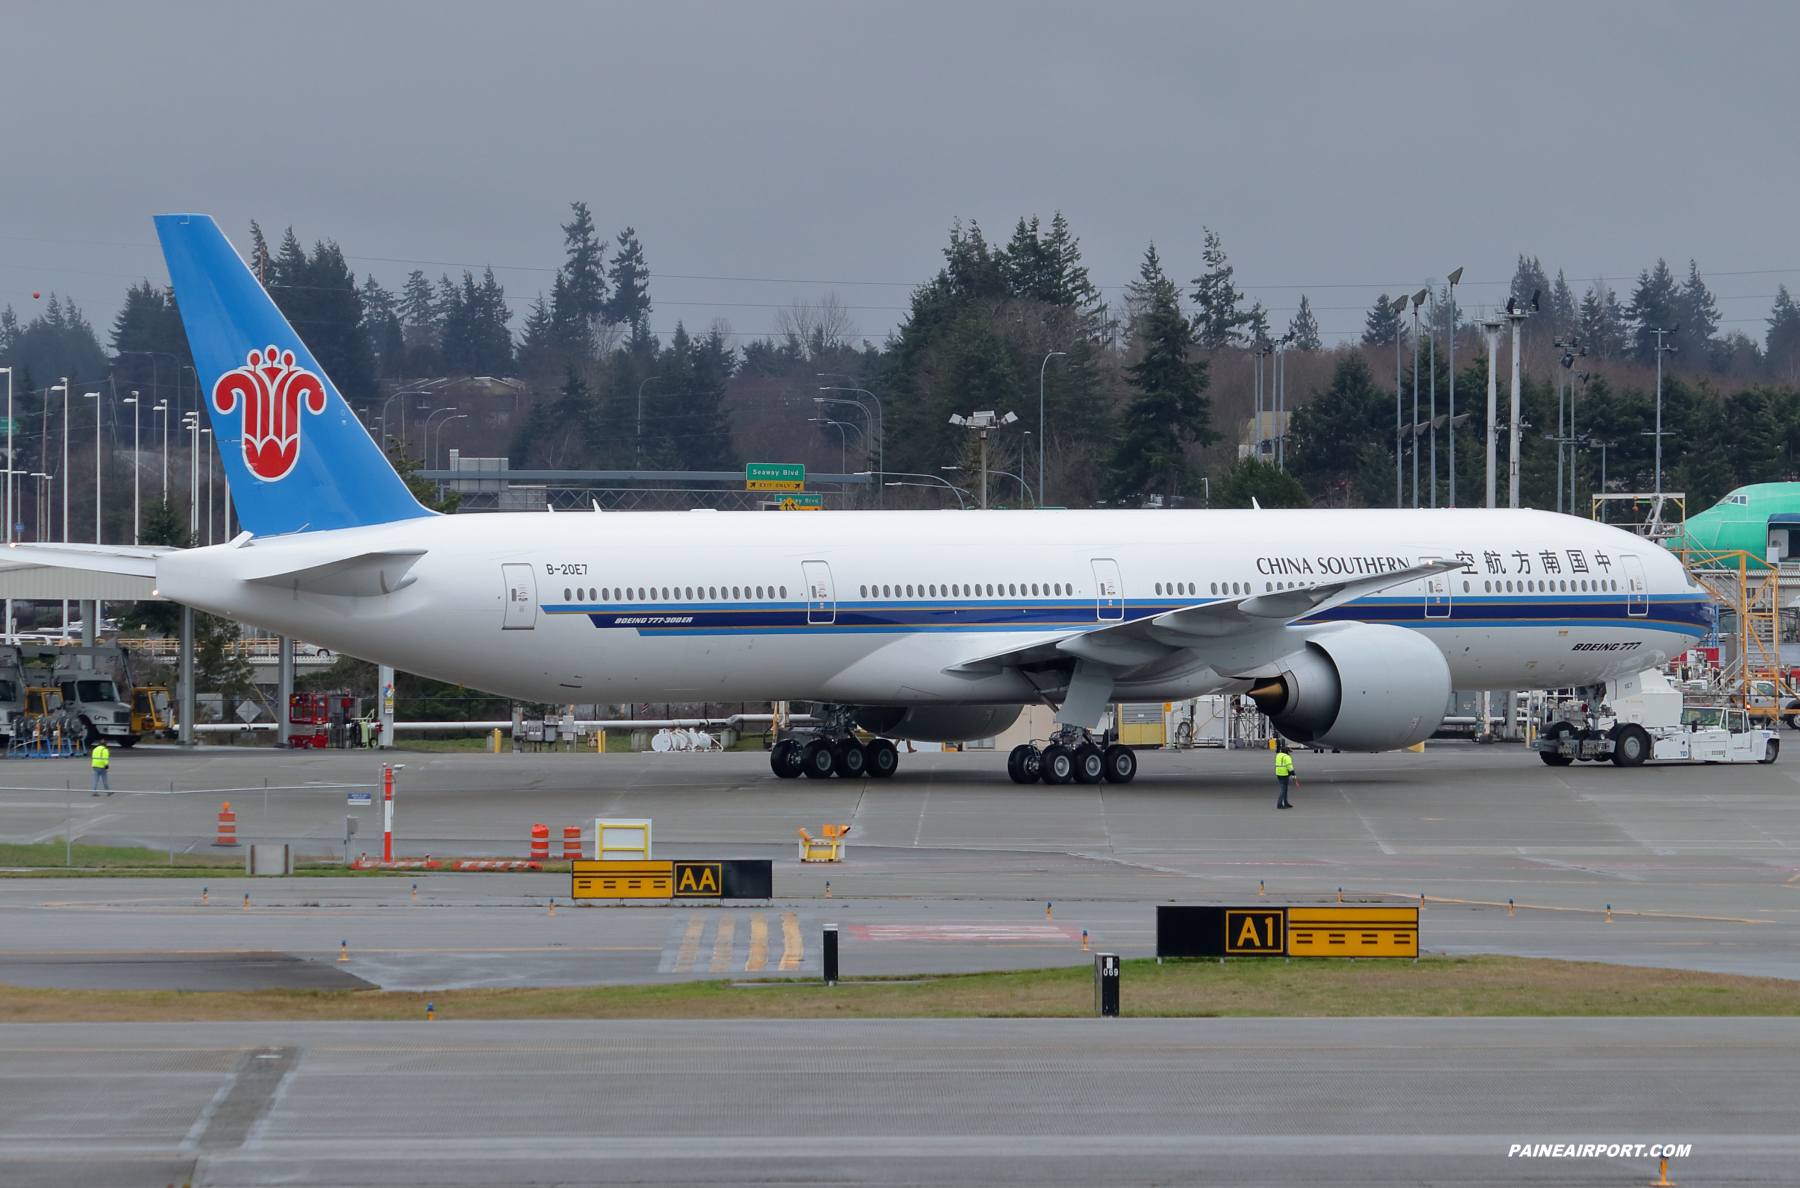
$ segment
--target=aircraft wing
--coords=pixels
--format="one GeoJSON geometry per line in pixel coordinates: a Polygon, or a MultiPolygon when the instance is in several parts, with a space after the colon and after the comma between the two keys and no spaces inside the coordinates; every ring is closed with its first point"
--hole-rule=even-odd
{"type": "Polygon", "coordinates": [[[1142,618],[1078,630],[962,661],[947,671],[969,674],[989,674],[1008,668],[1070,660],[1086,661],[1118,672],[1137,667],[1189,648],[1204,656],[1208,645],[1287,626],[1293,621],[1352,601],[1362,596],[1423,578],[1466,568],[1463,560],[1430,558],[1410,567],[1381,574],[1278,591],[1214,600],[1142,618]]]}

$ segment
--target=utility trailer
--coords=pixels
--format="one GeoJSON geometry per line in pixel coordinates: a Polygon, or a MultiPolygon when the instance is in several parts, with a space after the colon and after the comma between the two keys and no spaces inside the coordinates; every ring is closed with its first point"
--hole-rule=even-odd
{"type": "Polygon", "coordinates": [[[1636,767],[1648,761],[1707,763],[1774,763],[1781,747],[1776,732],[1754,726],[1743,710],[1714,705],[1684,705],[1680,691],[1670,687],[1660,670],[1648,670],[1637,677],[1611,683],[1608,700],[1592,709],[1589,703],[1551,703],[1535,746],[1544,764],[1564,767],[1574,762],[1608,760],[1620,767],[1636,767]]]}

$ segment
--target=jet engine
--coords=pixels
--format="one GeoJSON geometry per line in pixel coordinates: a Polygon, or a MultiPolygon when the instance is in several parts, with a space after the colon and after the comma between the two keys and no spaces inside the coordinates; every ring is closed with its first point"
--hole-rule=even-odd
{"type": "Polygon", "coordinates": [[[1299,742],[1352,751],[1387,751],[1415,745],[1434,734],[1446,711],[1452,687],[1448,665],[1442,653],[1422,635],[1393,625],[1357,624],[1310,639],[1303,651],[1287,659],[1280,674],[1260,681],[1248,693],[1284,737],[1299,742]]]}
{"type": "Polygon", "coordinates": [[[1024,707],[1017,705],[930,705],[909,707],[862,707],[854,718],[856,725],[873,734],[892,738],[939,742],[959,742],[995,736],[1008,728],[1017,720],[1024,707]]]}

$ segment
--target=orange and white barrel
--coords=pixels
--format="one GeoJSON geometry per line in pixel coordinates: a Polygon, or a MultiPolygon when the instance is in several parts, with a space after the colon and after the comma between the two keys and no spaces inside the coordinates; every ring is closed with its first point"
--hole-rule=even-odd
{"type": "Polygon", "coordinates": [[[541,823],[532,825],[531,834],[531,858],[535,860],[549,860],[549,827],[541,823]]]}
{"type": "Polygon", "coordinates": [[[236,835],[236,815],[230,808],[229,802],[225,802],[222,806],[218,819],[217,839],[214,844],[218,846],[235,846],[239,845],[236,835]]]}
{"type": "Polygon", "coordinates": [[[563,858],[567,860],[577,860],[582,858],[582,830],[580,826],[565,826],[563,833],[563,858]]]}

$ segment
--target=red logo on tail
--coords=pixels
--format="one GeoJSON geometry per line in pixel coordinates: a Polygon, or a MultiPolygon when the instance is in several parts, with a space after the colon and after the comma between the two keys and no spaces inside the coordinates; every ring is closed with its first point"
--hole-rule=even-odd
{"type": "Polygon", "coordinates": [[[300,445],[300,414],[302,406],[316,416],[326,408],[326,392],[320,377],[296,365],[293,351],[279,351],[272,345],[263,350],[250,350],[246,365],[225,374],[215,383],[212,398],[215,410],[226,415],[243,402],[242,437],[244,459],[251,473],[269,482],[282,479],[296,466],[300,445]]]}

